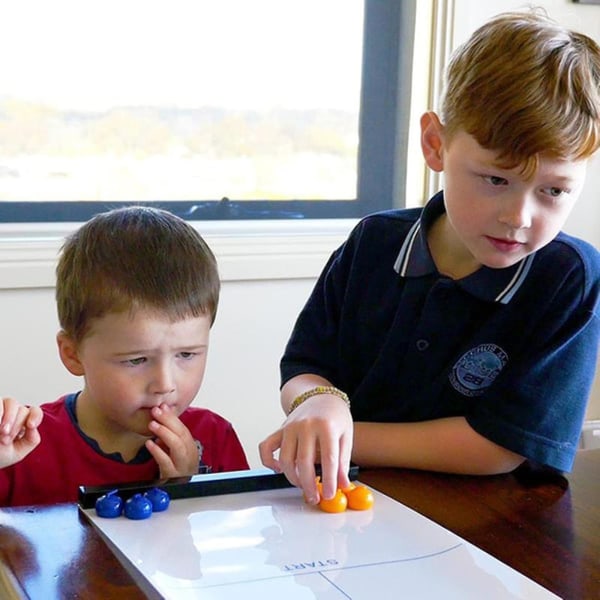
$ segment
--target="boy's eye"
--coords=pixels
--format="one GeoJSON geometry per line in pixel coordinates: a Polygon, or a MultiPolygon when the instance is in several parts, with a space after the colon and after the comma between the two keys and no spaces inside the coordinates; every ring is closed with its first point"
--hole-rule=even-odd
{"type": "Polygon", "coordinates": [[[135,366],[142,364],[147,360],[145,357],[139,357],[135,358],[129,359],[125,362],[128,364],[135,366]]]}
{"type": "Polygon", "coordinates": [[[548,187],[550,188],[546,188],[542,191],[548,195],[554,197],[559,197],[568,191],[558,187],[548,187]]]}
{"type": "Polygon", "coordinates": [[[191,352],[183,351],[179,353],[179,356],[184,359],[189,359],[193,358],[196,354],[197,353],[191,352]]]}
{"type": "Polygon", "coordinates": [[[494,186],[498,186],[507,185],[508,181],[504,178],[497,176],[492,175],[490,176],[484,176],[484,179],[489,183],[494,186]]]}

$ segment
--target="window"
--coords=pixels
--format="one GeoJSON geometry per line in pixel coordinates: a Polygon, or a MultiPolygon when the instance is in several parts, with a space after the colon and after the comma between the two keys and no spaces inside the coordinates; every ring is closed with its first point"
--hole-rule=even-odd
{"type": "Polygon", "coordinates": [[[0,101],[0,222],[51,222],[87,220],[93,213],[124,203],[155,203],[193,220],[338,218],[355,217],[395,205],[402,196],[402,177],[398,171],[408,123],[408,92],[400,90],[399,82],[409,81],[414,3],[391,0],[218,0],[104,0],[94,5],[73,0],[55,0],[45,3],[21,0],[6,10],[0,23],[0,51],[13,59],[5,63],[0,101]]]}

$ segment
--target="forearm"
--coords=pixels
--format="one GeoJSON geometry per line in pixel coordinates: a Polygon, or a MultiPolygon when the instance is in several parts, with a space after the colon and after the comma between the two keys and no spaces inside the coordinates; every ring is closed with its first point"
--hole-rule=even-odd
{"type": "Polygon", "coordinates": [[[510,472],[524,461],[522,457],[492,442],[479,434],[470,427],[464,417],[447,418],[415,423],[383,423],[355,422],[354,427],[354,442],[352,454],[352,461],[361,466],[379,466],[402,467],[453,473],[481,475],[510,472]]]}

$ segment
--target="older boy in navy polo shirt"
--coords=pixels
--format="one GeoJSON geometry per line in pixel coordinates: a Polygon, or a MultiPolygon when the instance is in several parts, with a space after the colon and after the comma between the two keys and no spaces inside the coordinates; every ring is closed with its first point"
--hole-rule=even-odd
{"type": "Polygon", "coordinates": [[[365,217],[329,260],[295,326],[281,363],[283,407],[288,417],[282,427],[260,444],[263,464],[281,471],[315,503],[319,498],[314,477],[314,462],[323,465],[323,497],[346,485],[349,459],[360,465],[395,466],[468,474],[491,474],[511,471],[526,460],[565,472],[571,469],[595,371],[599,339],[600,255],[591,245],[560,232],[583,186],[588,159],[600,145],[600,49],[596,43],[533,12],[501,15],[480,28],[450,61],[441,116],[429,111],[421,118],[422,148],[428,167],[444,174],[444,188],[422,209],[396,210],[365,217]]]}

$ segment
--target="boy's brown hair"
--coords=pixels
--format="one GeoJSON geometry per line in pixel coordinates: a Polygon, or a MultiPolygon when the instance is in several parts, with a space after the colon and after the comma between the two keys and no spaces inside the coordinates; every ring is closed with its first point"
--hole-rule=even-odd
{"type": "Polygon", "coordinates": [[[469,40],[455,51],[448,66],[441,115],[445,133],[449,138],[460,129],[472,135],[482,147],[498,152],[500,168],[521,167],[526,175],[531,176],[537,167],[538,156],[542,153],[555,159],[576,160],[590,157],[600,145],[600,47],[589,37],[562,27],[538,11],[517,13],[504,13],[494,18],[475,31],[469,40]]]}
{"type": "Polygon", "coordinates": [[[92,320],[111,312],[134,311],[141,308],[163,313],[174,321],[192,316],[209,315],[212,323],[216,315],[219,297],[220,283],[215,257],[201,236],[188,222],[164,210],[137,206],[117,209],[97,215],[66,239],[57,267],[56,299],[60,326],[75,342],[80,342],[88,332],[92,320]]]}

